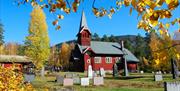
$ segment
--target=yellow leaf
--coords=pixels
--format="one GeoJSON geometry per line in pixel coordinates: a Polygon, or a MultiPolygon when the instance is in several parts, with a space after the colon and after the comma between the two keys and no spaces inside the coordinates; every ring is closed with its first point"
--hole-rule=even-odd
{"type": "Polygon", "coordinates": [[[163,31],[161,30],[159,30],[160,35],[164,34],[163,33],[163,31]]]}
{"type": "Polygon", "coordinates": [[[131,3],[134,8],[136,8],[137,5],[136,2],[137,4],[136,0],[132,0],[131,3]]]}
{"type": "Polygon", "coordinates": [[[129,0],[124,0],[124,4],[125,6],[129,6],[131,1],[129,0]]]}
{"type": "Polygon", "coordinates": [[[168,4],[171,4],[169,3],[173,0],[166,0],[164,1],[168,4]]]}
{"type": "Polygon", "coordinates": [[[170,26],[170,24],[168,22],[166,25],[166,28],[169,28],[170,26]]]}
{"type": "Polygon", "coordinates": [[[156,3],[158,7],[162,6],[164,2],[164,0],[157,0],[156,3]]]}
{"type": "Polygon", "coordinates": [[[130,16],[132,13],[132,6],[130,9],[130,16]]]}
{"type": "Polygon", "coordinates": [[[64,19],[64,16],[62,15],[58,15],[56,16],[60,19],[64,19]]]}
{"type": "Polygon", "coordinates": [[[150,20],[149,18],[148,23],[153,27],[154,27],[158,24],[158,20],[150,20]]]}

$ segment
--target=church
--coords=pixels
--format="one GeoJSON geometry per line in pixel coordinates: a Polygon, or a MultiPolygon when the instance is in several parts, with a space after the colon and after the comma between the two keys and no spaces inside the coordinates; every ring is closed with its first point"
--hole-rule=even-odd
{"type": "Polygon", "coordinates": [[[75,46],[75,47],[71,54],[71,58],[70,61],[73,66],[74,67],[72,67],[74,71],[82,71],[80,72],[86,71],[88,70],[88,66],[91,65],[93,70],[95,71],[99,71],[101,67],[102,69],[103,67],[106,72],[112,72],[114,63],[118,64],[118,69],[122,69],[123,67],[123,55],[127,61],[127,67],[129,71],[133,72],[137,71],[137,65],[139,62],[139,61],[128,49],[124,48],[123,47],[123,43],[111,42],[92,41],[91,40],[91,32],[88,27],[85,15],[85,14],[83,11],[81,18],[79,30],[76,36],[77,36],[77,40],[75,46]]]}

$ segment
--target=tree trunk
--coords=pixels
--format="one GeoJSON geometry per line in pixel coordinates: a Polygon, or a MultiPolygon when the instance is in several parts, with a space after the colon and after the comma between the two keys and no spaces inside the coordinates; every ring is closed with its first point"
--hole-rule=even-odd
{"type": "Polygon", "coordinates": [[[44,77],[45,72],[44,65],[41,69],[41,77],[44,77]]]}

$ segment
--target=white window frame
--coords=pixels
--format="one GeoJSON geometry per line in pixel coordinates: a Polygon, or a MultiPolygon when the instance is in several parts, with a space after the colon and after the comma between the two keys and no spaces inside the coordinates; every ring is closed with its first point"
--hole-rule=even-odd
{"type": "Polygon", "coordinates": [[[94,63],[101,63],[101,57],[94,57],[94,63]]]}
{"type": "Polygon", "coordinates": [[[106,57],[105,59],[106,63],[112,63],[112,57],[106,57]]]}

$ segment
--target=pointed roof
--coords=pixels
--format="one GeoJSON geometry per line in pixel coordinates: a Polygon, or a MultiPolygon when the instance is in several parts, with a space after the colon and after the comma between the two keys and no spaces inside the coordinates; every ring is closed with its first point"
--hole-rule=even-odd
{"type": "Polygon", "coordinates": [[[80,29],[84,27],[88,28],[86,18],[84,11],[82,13],[80,25],[80,29]]]}
{"type": "Polygon", "coordinates": [[[84,11],[82,11],[81,21],[80,22],[79,31],[77,35],[81,33],[83,31],[83,27],[84,28],[88,29],[89,33],[90,33],[90,32],[87,25],[86,17],[84,11]]]}

